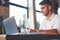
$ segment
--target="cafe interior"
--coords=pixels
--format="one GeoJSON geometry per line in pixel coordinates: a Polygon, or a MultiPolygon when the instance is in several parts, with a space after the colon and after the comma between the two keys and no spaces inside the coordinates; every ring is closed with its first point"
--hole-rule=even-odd
{"type": "MultiPolygon", "coordinates": [[[[43,40],[41,39],[46,40],[44,39],[48,40],[60,40],[59,37],[60,39],[60,35],[58,34],[51,34],[53,33],[49,34],[45,34],[44,32],[40,33],[42,32],[38,32],[36,31],[40,29],[38,28],[42,27],[40,26],[44,20],[45,18],[46,17],[42,14],[40,5],[38,4],[42,1],[44,0],[0,0],[0,40],[43,40]],[[47,39],[48,37],[49,39],[47,39]],[[21,38],[20,39],[20,37],[21,37],[21,38]],[[50,39],[50,38],[51,38],[52,39],[50,39]]],[[[60,0],[50,0],[52,4],[53,8],[53,12],[55,13],[59,13],[57,14],[60,15],[60,0]]]]}

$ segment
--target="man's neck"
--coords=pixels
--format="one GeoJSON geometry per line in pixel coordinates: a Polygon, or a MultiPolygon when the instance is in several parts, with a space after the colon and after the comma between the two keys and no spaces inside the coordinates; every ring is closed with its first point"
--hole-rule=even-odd
{"type": "Polygon", "coordinates": [[[45,17],[48,19],[52,16],[52,12],[48,12],[50,13],[45,17]]]}

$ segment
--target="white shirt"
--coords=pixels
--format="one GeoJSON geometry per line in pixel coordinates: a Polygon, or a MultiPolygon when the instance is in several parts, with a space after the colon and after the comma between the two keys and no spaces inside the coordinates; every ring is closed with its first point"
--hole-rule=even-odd
{"type": "Polygon", "coordinates": [[[47,20],[46,18],[43,22],[41,26],[40,24],[40,30],[46,30],[57,29],[60,34],[60,15],[59,15],[52,13],[52,16],[47,20]]]}

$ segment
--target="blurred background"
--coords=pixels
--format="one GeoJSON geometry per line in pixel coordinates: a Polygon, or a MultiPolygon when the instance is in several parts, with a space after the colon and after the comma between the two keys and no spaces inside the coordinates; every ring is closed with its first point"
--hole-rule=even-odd
{"type": "MultiPolygon", "coordinates": [[[[17,27],[23,26],[23,24],[24,22],[22,21],[26,20],[27,23],[27,20],[29,24],[28,24],[31,29],[39,29],[40,25],[43,21],[45,18],[41,12],[40,6],[39,3],[43,0],[0,0],[0,21],[1,19],[0,24],[0,34],[5,34],[5,32],[2,21],[7,18],[10,17],[14,16],[16,21],[17,27]]],[[[53,11],[57,14],[57,12],[60,16],[60,0],[50,0],[52,3],[53,7],[53,11]],[[57,11],[56,12],[56,10],[57,10],[57,11]]]]}

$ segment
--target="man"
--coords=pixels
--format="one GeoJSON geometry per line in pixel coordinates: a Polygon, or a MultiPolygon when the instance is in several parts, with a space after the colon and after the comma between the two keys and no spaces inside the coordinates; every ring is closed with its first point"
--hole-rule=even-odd
{"type": "Polygon", "coordinates": [[[31,32],[43,32],[45,34],[59,34],[60,30],[60,16],[56,14],[55,15],[52,9],[54,9],[52,7],[52,3],[48,0],[43,0],[43,1],[38,4],[41,6],[41,11],[44,15],[45,17],[46,15],[46,19],[45,19],[40,27],[40,30],[31,30],[31,32]]]}

